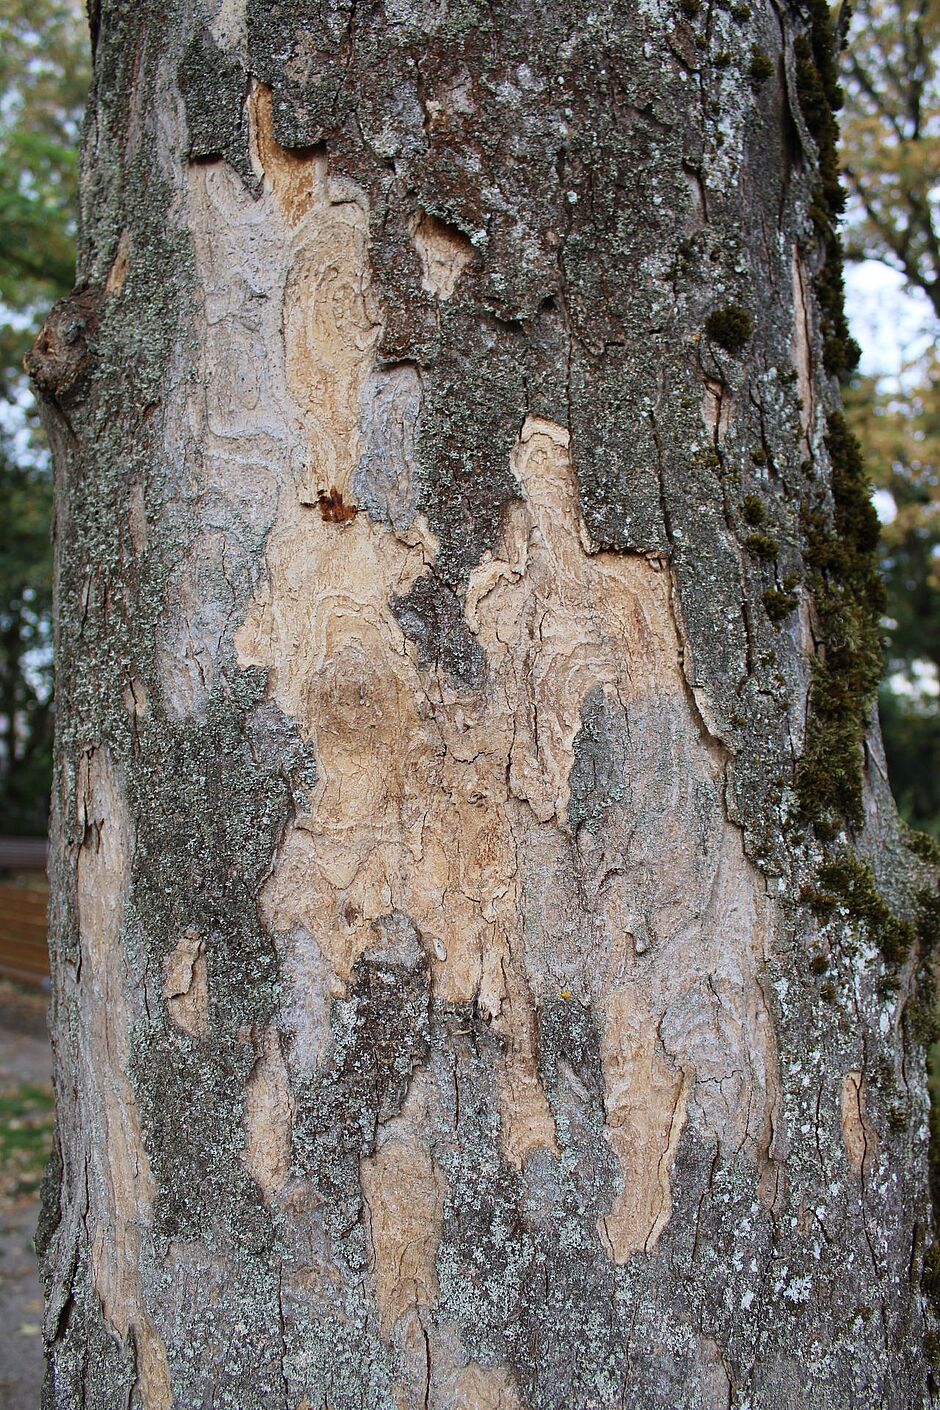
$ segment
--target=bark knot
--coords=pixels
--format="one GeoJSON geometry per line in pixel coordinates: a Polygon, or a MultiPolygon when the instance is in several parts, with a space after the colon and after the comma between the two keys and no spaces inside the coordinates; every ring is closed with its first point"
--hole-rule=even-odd
{"type": "Polygon", "coordinates": [[[94,285],[76,290],[68,297],[55,305],[48,316],[32,348],[24,360],[24,366],[43,398],[62,406],[77,397],[85,382],[93,361],[100,318],[101,290],[94,285]]]}

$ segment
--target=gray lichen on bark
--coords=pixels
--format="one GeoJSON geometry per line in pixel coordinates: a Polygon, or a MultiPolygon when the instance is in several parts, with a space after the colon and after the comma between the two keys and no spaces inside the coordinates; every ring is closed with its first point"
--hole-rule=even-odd
{"type": "MultiPolygon", "coordinates": [[[[793,42],[811,17],[774,6],[406,3],[311,5],[305,0],[101,3],[84,167],[80,291],[35,353],[57,457],[58,724],[53,925],[60,1173],[43,1217],[48,1405],[329,1409],[912,1406],[930,1403],[919,1265],[929,1236],[923,1065],[905,1025],[914,962],[888,988],[882,958],[849,914],[820,925],[802,899],[822,852],[791,824],[815,644],[801,508],[829,478],[825,417],[833,404],[812,293],[814,154],[794,90],[793,42]],[[776,77],[755,88],[749,75],[755,45],[772,57],[776,77]],[[808,959],[825,949],[827,993],[808,959]]],[[[869,768],[861,846],[902,911],[911,877],[884,782],[869,768]]]]}

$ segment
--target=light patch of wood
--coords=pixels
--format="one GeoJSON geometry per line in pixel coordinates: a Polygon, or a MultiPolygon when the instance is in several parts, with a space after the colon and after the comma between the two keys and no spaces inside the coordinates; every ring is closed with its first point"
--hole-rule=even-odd
{"type": "Polygon", "coordinates": [[[716,380],[706,378],[702,407],[703,418],[712,437],[719,441],[725,437],[730,425],[731,398],[724,384],[716,380]]]}
{"type": "Polygon", "coordinates": [[[706,1337],[699,1337],[699,1344],[702,1373],[702,1402],[703,1410],[730,1410],[732,1402],[732,1390],[731,1381],[722,1351],[718,1344],[706,1337]]]}
{"type": "Polygon", "coordinates": [[[505,948],[483,955],[478,1003],[481,1012],[490,1019],[492,1029],[504,1042],[506,1058],[500,1077],[502,1148],[507,1160],[519,1170],[523,1167],[529,1155],[537,1149],[558,1151],[555,1123],[540,1076],[538,1056],[537,1014],[520,967],[512,962],[508,943],[505,948]]]}
{"type": "MultiPolygon", "coordinates": [[[[772,1035],[757,983],[768,931],[762,887],[723,811],[724,755],[701,731],[687,700],[670,576],[656,561],[592,551],[582,523],[566,428],[531,418],[510,458],[521,496],[507,517],[502,545],[471,575],[465,612],[488,661],[489,683],[483,692],[459,691],[420,667],[389,608],[433,559],[435,544],[420,526],[406,535],[361,515],[339,527],[284,496],[266,548],[267,577],[235,638],[241,662],[266,668],[270,692],[315,746],[320,778],[309,810],[287,834],[261,903],[270,930],[309,932],[330,967],[332,993],[342,995],[376,918],[398,908],[441,945],[433,983],[443,1001],[486,1004],[507,1051],[501,1087],[504,1151],[517,1166],[538,1146],[555,1148],[554,1125],[537,1069],[533,1018],[537,1002],[570,990],[604,1017],[609,1137],[619,1155],[639,1132],[647,1157],[623,1176],[631,1189],[611,1212],[606,1238],[618,1262],[653,1243],[668,1218],[670,1165],[686,1114],[736,1148],[762,1149],[776,1080],[772,1035]],[[626,809],[611,809],[613,832],[598,848],[572,853],[567,824],[568,783],[585,700],[598,687],[628,716],[637,794],[626,809]],[[673,1041],[656,1054],[633,1052],[637,1032],[663,1033],[673,1041]],[[593,932],[572,925],[572,899],[585,885],[593,932]],[[521,912],[535,903],[542,912],[525,942],[521,912]],[[753,1063],[751,1041],[769,1060],[753,1063]]],[[[309,248],[292,262],[285,288],[284,349],[288,384],[330,483],[348,491],[356,463],[361,405],[380,326],[370,284],[365,204],[330,204],[328,182],[304,219],[309,248]]]]}
{"type": "Polygon", "coordinates": [[[525,976],[530,992],[545,997],[567,992],[601,1013],[608,1137],[624,1168],[624,1188],[602,1229],[616,1262],[654,1245],[671,1214],[671,1167],[686,1118],[714,1133],[729,1149],[749,1149],[757,1161],[765,1160],[780,1089],[773,1026],[758,982],[770,934],[763,883],[744,857],[740,834],[727,823],[722,803],[724,758],[714,742],[704,738],[687,702],[669,574],[646,559],[587,552],[566,431],[532,418],[524,427],[511,461],[523,498],[510,515],[500,553],[473,575],[467,609],[513,722],[507,749],[511,792],[526,805],[531,822],[518,853],[525,894],[542,911],[531,931],[564,939],[525,946],[525,976]],[[584,700],[599,687],[624,716],[630,751],[624,800],[609,809],[604,835],[579,835],[581,882],[591,923],[572,924],[573,877],[564,885],[568,781],[584,700]]]}
{"type": "Polygon", "coordinates": [[[122,693],[122,699],[129,718],[137,727],[148,717],[150,710],[149,696],[144,682],[138,678],[133,678],[125,687],[122,693]]]}
{"type": "Polygon", "coordinates": [[[864,1079],[860,1071],[849,1071],[843,1078],[841,1109],[841,1122],[843,1141],[850,1165],[857,1175],[863,1175],[866,1164],[877,1158],[879,1143],[877,1133],[866,1114],[866,1096],[864,1079]]]}
{"type": "Polygon", "coordinates": [[[419,1130],[407,1119],[388,1123],[376,1154],[362,1163],[361,1183],[368,1210],[374,1265],[375,1286],[382,1334],[390,1338],[397,1322],[407,1311],[435,1308],[439,1294],[436,1259],[441,1236],[445,1187],[444,1177],[434,1161],[419,1130]]]}
{"type": "Polygon", "coordinates": [[[250,136],[251,156],[255,169],[272,191],[278,206],[289,225],[296,226],[310,210],[326,177],[326,159],[323,154],[311,159],[310,152],[299,152],[281,147],[274,136],[273,95],[270,87],[253,81],[249,97],[250,136]]]}
{"type": "Polygon", "coordinates": [[[416,220],[413,237],[422,266],[422,288],[443,301],[453,296],[459,276],[473,261],[475,256],[472,244],[462,232],[429,214],[423,213],[416,220]]]}
{"type": "MultiPolygon", "coordinates": [[[[779,1093],[773,1031],[757,982],[769,933],[763,892],[722,807],[723,758],[701,734],[686,704],[668,574],[644,559],[586,553],[565,429],[532,419],[511,458],[524,498],[509,517],[502,549],[471,577],[467,617],[487,653],[493,685],[482,698],[467,699],[423,678],[384,607],[387,579],[377,570],[376,537],[385,533],[384,568],[410,551],[386,531],[358,521],[336,542],[357,545],[357,592],[352,601],[331,602],[314,548],[322,533],[315,524],[284,558],[268,553],[272,582],[237,638],[244,657],[273,671],[276,695],[316,741],[323,776],[310,817],[289,834],[263,899],[269,923],[280,930],[299,923],[316,934],[342,994],[375,917],[400,908],[441,945],[434,988],[451,1001],[476,998],[507,1045],[502,1085],[504,1150],[518,1167],[535,1147],[555,1148],[554,1124],[538,1074],[534,1040],[534,994],[548,997],[571,989],[605,1015],[603,1053],[608,1092],[608,1135],[624,1166],[624,1190],[603,1228],[616,1261],[654,1244],[671,1213],[670,1169],[688,1111],[732,1146],[766,1158],[771,1111],[779,1093]],[[596,856],[582,848],[594,912],[594,949],[582,943],[527,952],[519,931],[520,873],[560,875],[569,777],[584,700],[602,682],[615,702],[633,708],[635,763],[643,797],[596,856]]],[[[571,895],[547,888],[542,934],[570,934],[571,895]]]]}
{"type": "Polygon", "coordinates": [[[270,1024],[261,1037],[257,1058],[245,1089],[245,1141],[242,1157],[246,1169],[261,1191],[266,1203],[270,1205],[285,1185],[289,1176],[292,1146],[293,1101],[278,1031],[270,1024]]]}
{"type": "Polygon", "coordinates": [[[245,16],[245,0],[215,0],[215,11],[209,22],[213,38],[222,49],[236,49],[244,38],[245,16]]]}
{"type": "Polygon", "coordinates": [[[513,1378],[506,1368],[486,1367],[468,1357],[453,1326],[440,1319],[414,1313],[402,1318],[396,1329],[395,1341],[400,1377],[393,1385],[392,1395],[396,1410],[426,1410],[431,1407],[449,1410],[520,1410],[521,1404],[513,1378]]]}
{"type": "Polygon", "coordinates": [[[131,245],[129,233],[125,230],[120,235],[114,260],[108,273],[105,284],[105,295],[113,295],[121,292],[130,267],[131,245]]]}
{"type": "MultiPolygon", "coordinates": [[[[204,416],[207,485],[269,521],[263,575],[234,638],[241,664],[266,670],[269,693],[314,748],[318,777],[305,808],[285,833],[259,905],[291,985],[288,1062],[309,1071],[324,1051],[330,999],[346,995],[357,958],[374,942],[373,923],[396,910],[410,917],[431,956],[434,996],[443,1003],[478,1004],[501,1039],[500,1114],[504,1154],[518,1168],[538,1149],[557,1150],[557,1135],[537,1061],[538,1012],[562,996],[590,1007],[600,1030],[607,1135],[624,1175],[599,1230],[616,1262],[654,1245],[670,1216],[672,1165],[684,1126],[753,1157],[760,1179],[773,1159],[779,1092],[773,1025],[759,985],[772,930],[764,888],[724,810],[726,757],[690,700],[670,570],[656,559],[595,551],[582,522],[567,428],[530,417],[509,460],[520,489],[497,548],[470,576],[465,617],[487,659],[487,680],[480,689],[463,689],[422,666],[389,607],[434,563],[437,542],[409,505],[411,438],[421,393],[419,375],[375,367],[383,316],[371,281],[366,200],[313,155],[284,162],[270,133],[270,102],[259,92],[251,112],[264,189],[256,202],[223,170],[193,169],[197,263],[205,292],[204,378],[190,414],[204,416]],[[573,835],[570,782],[587,702],[599,693],[623,732],[604,818],[573,835]],[[395,447],[373,518],[355,502],[375,445],[395,447]],[[333,489],[361,511],[342,523],[323,518],[317,496],[333,489]]],[[[415,1130],[362,1169],[368,1203],[377,1210],[376,1275],[385,1326],[403,1324],[432,1292],[428,1251],[399,1275],[379,1267],[411,1242],[405,1211],[384,1188],[396,1163],[430,1206],[429,1131],[415,1130]]]]}
{"type": "Polygon", "coordinates": [[[459,1377],[453,1402],[454,1410],[519,1410],[520,1402],[514,1383],[508,1372],[501,1369],[486,1368],[472,1361],[459,1377]]]}
{"type": "Polygon", "coordinates": [[[349,502],[352,497],[352,479],[359,452],[359,422],[364,380],[371,368],[372,352],[382,328],[376,317],[367,260],[368,227],[364,207],[347,201],[327,207],[290,269],[284,295],[284,330],[288,386],[298,406],[303,409],[311,450],[312,504],[335,489],[349,502]]]}
{"type": "Polygon", "coordinates": [[[188,930],[181,938],[172,952],[164,959],[164,994],[171,1020],[180,1028],[194,1037],[203,1038],[208,1035],[208,971],[204,939],[196,931],[188,930]]]}
{"type": "Polygon", "coordinates": [[[107,1322],[121,1341],[135,1347],[138,1389],[142,1410],[171,1410],[172,1396],[165,1348],[147,1310],[140,1282],[141,1256],[149,1235],[154,1189],[133,1090],[128,1075],[130,1064],[129,1036],[133,1019],[123,945],[123,913],[129,886],[132,845],[132,829],[122,784],[104,748],[83,755],[78,790],[79,821],[85,833],[78,855],[76,881],[81,952],[81,1001],[86,1009],[81,1055],[84,1073],[80,1097],[86,1108],[81,1130],[85,1133],[92,1274],[107,1322]]]}
{"type": "Polygon", "coordinates": [[[797,373],[797,384],[800,400],[800,413],[805,449],[808,456],[812,454],[812,440],[815,423],[815,383],[812,360],[813,335],[810,311],[811,303],[807,287],[807,277],[802,258],[798,249],[794,243],[792,262],[792,279],[794,314],[793,325],[792,351],[793,365],[797,373]]]}
{"type": "Polygon", "coordinates": [[[139,475],[134,478],[130,491],[128,515],[128,525],[133,551],[139,557],[147,546],[148,529],[143,476],[139,475]]]}
{"type": "Polygon", "coordinates": [[[608,1009],[602,1049],[606,1096],[607,1138],[618,1158],[624,1175],[622,1188],[611,1211],[599,1221],[600,1232],[614,1262],[623,1263],[635,1251],[652,1249],[672,1214],[671,1170],[685,1122],[692,1074],[676,1070],[664,1054],[655,1031],[646,1027],[632,995],[622,990],[612,996],[608,1009]]]}

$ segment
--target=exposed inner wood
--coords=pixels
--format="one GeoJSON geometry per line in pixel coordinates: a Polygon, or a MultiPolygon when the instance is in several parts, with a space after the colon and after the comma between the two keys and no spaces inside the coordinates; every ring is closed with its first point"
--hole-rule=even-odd
{"type": "MultiPolygon", "coordinates": [[[[283,154],[272,137],[270,97],[258,88],[251,102],[255,152],[265,189],[254,201],[224,166],[191,169],[197,256],[207,315],[203,368],[207,484],[238,481],[273,504],[264,573],[235,639],[241,665],[265,668],[269,693],[314,747],[319,777],[307,806],[286,833],[259,904],[289,981],[279,1025],[287,1042],[283,1060],[273,1030],[266,1035],[248,1093],[244,1162],[269,1201],[286,1187],[290,1147],[288,1078],[313,1074],[328,1047],[330,1003],[347,995],[355,962],[375,945],[375,922],[398,910],[411,919],[429,956],[434,1002],[477,1006],[501,1041],[501,1126],[504,1157],[521,1169],[536,1150],[558,1151],[558,1132],[538,1064],[539,1011],[557,1001],[589,1010],[600,1032],[606,1138],[623,1172],[619,1193],[598,1224],[598,1237],[615,1264],[653,1247],[672,1215],[672,1162],[687,1123],[727,1152],[750,1152],[771,1191],[779,1085],[774,1030],[760,984],[773,929],[765,889],[724,809],[724,751],[708,733],[686,685],[670,569],[657,559],[595,551],[582,522],[567,428],[529,418],[509,459],[519,489],[497,549],[470,576],[464,616],[488,663],[483,685],[463,689],[422,665],[390,608],[434,563],[438,545],[414,503],[414,434],[420,417],[421,379],[413,366],[375,366],[383,315],[372,280],[366,200],[346,182],[334,183],[323,157],[283,154]],[[324,494],[361,511],[348,518],[322,515],[324,494]],[[258,322],[269,355],[259,367],[253,351],[258,322]]],[[[384,1333],[453,1368],[453,1404],[512,1406],[514,1393],[500,1373],[472,1366],[439,1326],[428,1343],[421,1316],[437,1298],[436,1247],[447,1182],[434,1151],[443,1116],[430,1093],[383,1129],[360,1177],[369,1212],[375,1292],[384,1333]]],[[[190,713],[201,696],[173,664],[166,646],[167,688],[190,713]]],[[[188,622],[189,659],[199,662],[201,649],[188,622]]],[[[205,570],[205,559],[182,567],[189,581],[205,570]]]]}
{"type": "Polygon", "coordinates": [[[245,1096],[245,1146],[243,1158],[247,1170],[263,1192],[266,1202],[270,1203],[286,1183],[290,1168],[291,1144],[291,1127],[293,1108],[288,1076],[277,1031],[272,1027],[267,1027],[258,1045],[258,1057],[248,1081],[245,1096]]]}
{"type": "Polygon", "coordinates": [[[473,261],[474,253],[471,242],[460,232],[429,214],[422,214],[415,223],[414,240],[422,263],[423,288],[444,301],[452,296],[461,273],[473,261]]]}
{"type": "Polygon", "coordinates": [[[807,284],[807,275],[799,249],[794,245],[792,263],[792,286],[794,310],[793,329],[793,364],[797,373],[801,412],[801,421],[807,456],[812,453],[812,438],[815,431],[816,411],[816,393],[811,351],[814,344],[810,310],[811,296],[807,284]]]}
{"type": "Polygon", "coordinates": [[[878,1135],[866,1114],[865,1085],[860,1071],[850,1071],[844,1076],[841,1107],[843,1140],[850,1165],[856,1174],[863,1174],[866,1161],[871,1162],[878,1156],[878,1135]]]}
{"type": "Polygon", "coordinates": [[[429,1117],[427,1092],[415,1080],[404,1112],[384,1125],[376,1155],[362,1164],[362,1186],[370,1216],[370,1231],[375,1264],[376,1293],[383,1335],[389,1336],[399,1319],[410,1310],[430,1309],[436,1306],[439,1293],[436,1259],[441,1233],[445,1188],[443,1173],[430,1155],[424,1135],[429,1117]]]}
{"type": "Polygon", "coordinates": [[[171,1018],[176,1025],[193,1036],[204,1037],[208,1032],[208,974],[204,940],[197,932],[190,930],[185,933],[174,950],[166,957],[164,968],[164,993],[171,1018]]]}
{"type": "Polygon", "coordinates": [[[142,1410],[169,1410],[173,1402],[166,1352],[144,1302],[140,1279],[141,1265],[151,1223],[154,1189],[129,1072],[132,1013],[126,996],[131,983],[125,964],[122,933],[133,841],[127,806],[121,784],[104,749],[85,754],[78,798],[85,838],[77,862],[77,889],[82,953],[81,996],[87,1012],[82,1041],[85,1156],[93,1278],[106,1320],[119,1338],[136,1344],[138,1389],[142,1410]]]}

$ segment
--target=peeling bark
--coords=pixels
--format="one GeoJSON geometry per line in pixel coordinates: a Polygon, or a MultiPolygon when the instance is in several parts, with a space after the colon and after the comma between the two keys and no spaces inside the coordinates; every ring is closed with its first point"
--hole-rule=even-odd
{"type": "Polygon", "coordinates": [[[921,1267],[930,1238],[923,1055],[911,1022],[917,954],[889,964],[849,882],[838,892],[838,856],[868,859],[902,924],[921,874],[902,837],[882,772],[860,756],[865,826],[832,834],[794,796],[820,664],[820,532],[840,519],[818,290],[826,250],[810,220],[819,157],[800,109],[799,7],[397,5],[311,8],[304,0],[174,0],[169,7],[100,5],[83,189],[81,292],[53,317],[33,359],[56,449],[59,690],[53,921],[60,1178],[44,1213],[48,1406],[312,1410],[764,1410],[933,1404],[921,1267]],[[758,46],[777,76],[754,84],[758,46]]]}

